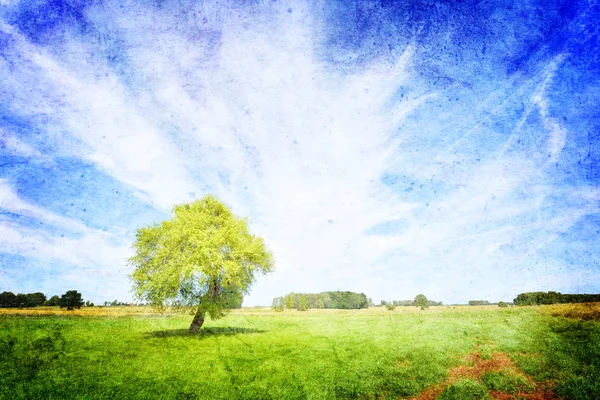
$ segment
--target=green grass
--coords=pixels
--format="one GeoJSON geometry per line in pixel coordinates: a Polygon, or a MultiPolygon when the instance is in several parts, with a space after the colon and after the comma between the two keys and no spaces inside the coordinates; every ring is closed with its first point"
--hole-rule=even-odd
{"type": "Polygon", "coordinates": [[[521,375],[511,372],[499,371],[492,371],[485,373],[482,377],[482,381],[486,388],[492,391],[499,391],[511,394],[526,393],[531,392],[535,387],[534,385],[521,375]]]}
{"type": "Polygon", "coordinates": [[[439,397],[440,400],[486,400],[491,399],[485,387],[481,383],[468,379],[464,379],[454,383],[444,390],[439,397]]]}
{"type": "MultiPolygon", "coordinates": [[[[506,352],[526,374],[536,381],[554,380],[558,393],[565,398],[600,398],[597,380],[600,356],[600,331],[598,322],[572,321],[540,313],[530,308],[450,308],[440,307],[421,312],[378,309],[342,311],[273,312],[241,309],[218,321],[207,321],[200,334],[192,335],[187,332],[191,316],[131,315],[74,316],[68,314],[48,316],[0,315],[0,399],[260,399],[391,399],[415,396],[433,386],[444,384],[451,368],[463,364],[466,356],[477,348],[490,352],[506,352]]],[[[489,376],[481,382],[458,382],[444,391],[441,398],[453,393],[479,393],[480,389],[504,390],[511,384],[489,376]]]]}

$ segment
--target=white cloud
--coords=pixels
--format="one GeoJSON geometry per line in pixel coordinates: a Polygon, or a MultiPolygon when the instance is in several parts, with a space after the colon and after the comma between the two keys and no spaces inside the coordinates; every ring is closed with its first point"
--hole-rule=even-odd
{"type": "MultiPolygon", "coordinates": [[[[14,224],[5,218],[0,218],[0,252],[15,254],[35,260],[42,265],[52,261],[56,265],[66,263],[65,271],[56,271],[56,285],[60,286],[67,282],[74,284],[79,283],[78,289],[86,289],[89,294],[94,293],[96,301],[111,293],[120,298],[129,297],[126,293],[128,289],[126,259],[131,253],[131,246],[114,244],[116,237],[108,233],[90,228],[79,222],[56,214],[21,199],[6,180],[0,178],[0,208],[13,213],[34,218],[47,224],[81,234],[81,238],[76,239],[65,237],[53,236],[42,230],[28,228],[14,224]],[[66,271],[77,278],[67,279],[66,271]]],[[[30,283],[16,282],[16,278],[11,276],[18,271],[4,271],[4,273],[10,276],[3,278],[3,286],[7,291],[23,285],[34,286],[30,283]]],[[[39,271],[41,275],[49,271],[39,271]]],[[[28,268],[35,268],[35,263],[28,268]]]]}
{"type": "MultiPolygon", "coordinates": [[[[553,118],[544,95],[553,73],[540,85],[504,147],[477,165],[458,164],[464,142],[485,133],[485,125],[526,94],[523,86],[506,99],[495,93],[486,100],[491,110],[489,118],[463,135],[448,148],[439,144],[440,132],[396,132],[399,125],[437,99],[437,94],[417,90],[396,102],[396,91],[414,78],[411,47],[394,63],[374,62],[357,74],[340,73],[319,60],[314,48],[320,34],[308,11],[296,6],[291,16],[284,6],[267,16],[249,18],[233,13],[225,18],[209,6],[199,5],[209,22],[179,25],[176,17],[140,7],[134,16],[106,8],[90,10],[88,16],[102,31],[100,45],[65,34],[61,55],[34,45],[5,24],[0,27],[17,41],[22,64],[20,77],[8,76],[6,86],[16,93],[11,107],[25,114],[47,113],[69,132],[55,137],[62,151],[90,160],[106,173],[146,194],[148,200],[163,210],[210,190],[231,205],[236,213],[251,218],[254,231],[264,237],[277,256],[277,272],[260,280],[246,304],[268,304],[273,297],[287,292],[344,289],[364,291],[375,299],[410,298],[421,291],[440,301],[466,301],[465,296],[508,300],[525,267],[533,267],[528,277],[537,279],[560,268],[555,264],[534,268],[524,255],[531,256],[586,215],[595,212],[598,190],[568,193],[563,216],[549,218],[542,212],[553,189],[544,179],[544,163],[518,152],[506,155],[530,112],[537,106],[549,135],[548,146],[552,161],[558,157],[566,139],[566,130],[553,118]],[[434,180],[446,186],[432,201],[407,201],[379,181],[390,170],[409,178],[434,180]],[[133,76],[127,85],[101,57],[111,35],[120,35],[133,76]],[[366,234],[374,225],[394,220],[405,222],[405,228],[393,237],[366,234]],[[432,137],[433,144],[416,154],[404,147],[405,135],[432,137]]],[[[128,246],[115,246],[96,232],[88,231],[80,241],[45,237],[42,233],[4,225],[3,246],[36,257],[60,258],[78,265],[92,264],[119,277],[128,246]]],[[[72,223],[18,199],[5,183],[0,188],[2,206],[65,226],[72,223]]],[[[13,151],[33,155],[33,150],[16,141],[11,144],[13,151]]],[[[561,275],[549,275],[548,284],[559,281],[561,275]]],[[[434,110],[427,117],[437,118],[434,110]]]]}
{"type": "Polygon", "coordinates": [[[51,212],[46,209],[25,201],[18,196],[13,187],[6,179],[0,179],[0,208],[16,214],[35,218],[46,223],[65,228],[73,231],[82,232],[91,232],[92,230],[79,222],[61,216],[51,212]]]}
{"type": "Polygon", "coordinates": [[[0,146],[6,149],[10,152],[16,155],[24,157],[36,158],[42,160],[48,160],[48,158],[44,155],[34,148],[25,143],[15,136],[10,134],[4,129],[0,127],[0,146]]]}

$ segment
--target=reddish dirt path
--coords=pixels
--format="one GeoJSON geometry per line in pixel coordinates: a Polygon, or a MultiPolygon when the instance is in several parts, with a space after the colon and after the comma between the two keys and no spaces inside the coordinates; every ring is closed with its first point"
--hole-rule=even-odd
{"type": "Polygon", "coordinates": [[[497,391],[490,392],[491,398],[501,400],[521,399],[536,400],[546,400],[557,399],[552,390],[552,386],[550,382],[536,383],[515,365],[511,358],[507,354],[500,352],[494,352],[489,360],[482,358],[476,346],[474,351],[466,357],[464,364],[456,367],[450,370],[448,379],[443,383],[430,388],[411,400],[436,400],[440,395],[448,386],[461,379],[469,379],[477,381],[481,381],[482,376],[487,372],[506,372],[521,376],[531,383],[534,387],[534,389],[526,393],[511,394],[497,391]]]}

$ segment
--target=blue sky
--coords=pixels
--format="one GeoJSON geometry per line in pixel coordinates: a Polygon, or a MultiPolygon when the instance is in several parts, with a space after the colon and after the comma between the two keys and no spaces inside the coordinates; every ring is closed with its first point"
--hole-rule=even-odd
{"type": "Polygon", "coordinates": [[[277,258],[276,272],[258,280],[244,305],[269,305],[273,297],[295,291],[353,290],[365,293],[374,299],[412,299],[418,292],[449,304],[474,299],[511,300],[522,291],[600,292],[600,64],[598,42],[600,7],[595,1],[524,1],[404,2],[294,1],[217,2],[37,1],[0,0],[0,291],[41,291],[51,296],[75,288],[91,301],[130,300],[127,260],[137,228],[169,217],[170,207],[213,193],[240,215],[250,218],[254,233],[263,236],[277,258]]]}

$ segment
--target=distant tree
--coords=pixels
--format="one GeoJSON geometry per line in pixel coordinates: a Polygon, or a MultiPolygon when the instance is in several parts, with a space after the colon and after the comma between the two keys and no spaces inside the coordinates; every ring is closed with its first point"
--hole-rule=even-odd
{"type": "Polygon", "coordinates": [[[27,307],[29,302],[29,300],[26,294],[19,293],[16,295],[15,302],[15,306],[20,308],[27,307]]]}
{"type": "Polygon", "coordinates": [[[479,306],[486,305],[490,305],[489,301],[485,300],[469,300],[468,305],[473,306],[479,306]]]}
{"type": "Polygon", "coordinates": [[[284,304],[283,297],[275,297],[273,300],[272,304],[272,308],[276,311],[280,312],[284,310],[284,304]]]}
{"type": "Polygon", "coordinates": [[[86,301],[85,304],[86,307],[93,307],[94,305],[94,303],[90,301],[86,301]]]}
{"type": "Polygon", "coordinates": [[[59,306],[60,297],[58,295],[54,295],[47,300],[44,305],[47,306],[59,306]]]}
{"type": "Polygon", "coordinates": [[[498,306],[504,308],[504,307],[508,307],[508,304],[503,301],[499,301],[501,302],[498,302],[498,306]]]}
{"type": "Polygon", "coordinates": [[[72,310],[75,308],[80,309],[84,304],[81,294],[75,290],[70,290],[61,296],[59,303],[60,308],[67,308],[67,310],[72,310]]]}
{"type": "Polygon", "coordinates": [[[422,294],[418,294],[415,298],[414,300],[414,304],[416,307],[420,307],[421,310],[424,310],[425,308],[429,308],[429,304],[428,300],[426,296],[422,294]]]}
{"type": "Polygon", "coordinates": [[[43,293],[39,292],[34,292],[36,293],[31,293],[26,295],[27,297],[27,307],[35,307],[43,305],[46,301],[46,297],[43,293]]]}
{"type": "Polygon", "coordinates": [[[294,294],[293,292],[289,294],[285,296],[284,295],[284,300],[285,308],[289,310],[294,308],[294,294]]]}
{"type": "Polygon", "coordinates": [[[396,305],[392,303],[386,303],[385,306],[388,309],[386,310],[393,311],[396,307],[396,305]]]}
{"type": "Polygon", "coordinates": [[[519,294],[513,301],[514,304],[519,306],[552,304],[575,303],[596,302],[600,302],[600,294],[563,294],[559,292],[549,291],[551,292],[528,292],[519,294]]]}
{"type": "Polygon", "coordinates": [[[317,301],[317,308],[320,309],[324,309],[325,307],[325,302],[323,298],[324,297],[319,297],[317,301]]]}
{"type": "Polygon", "coordinates": [[[303,294],[301,294],[300,296],[299,294],[298,310],[301,311],[306,311],[308,310],[308,306],[307,295],[303,294]]]}
{"type": "Polygon", "coordinates": [[[0,307],[12,307],[16,306],[16,296],[14,293],[5,291],[5,292],[0,293],[0,307]]]}

